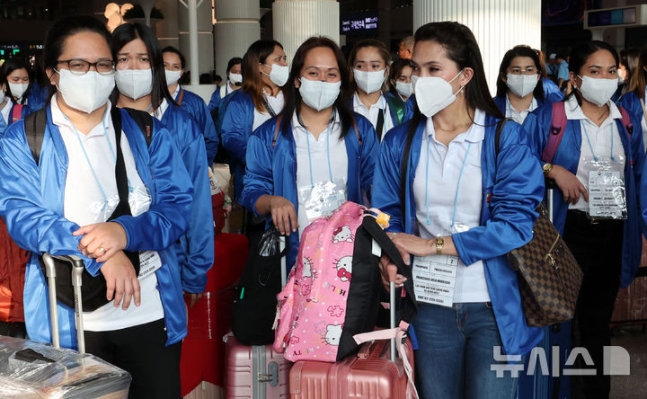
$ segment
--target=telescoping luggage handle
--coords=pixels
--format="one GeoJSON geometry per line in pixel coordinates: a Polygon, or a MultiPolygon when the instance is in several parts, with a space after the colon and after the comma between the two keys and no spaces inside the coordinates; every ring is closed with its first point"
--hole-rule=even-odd
{"type": "Polygon", "coordinates": [[[72,264],[72,284],[74,288],[75,316],[78,350],[80,354],[85,354],[85,346],[83,320],[82,315],[83,309],[81,288],[82,286],[82,274],[85,267],[83,261],[80,257],[72,255],[52,255],[45,252],[42,257],[46,272],[46,277],[48,281],[51,330],[52,338],[52,343],[55,348],[60,348],[60,340],[58,320],[56,285],[56,274],[54,258],[72,264]]]}
{"type": "Polygon", "coordinates": [[[386,266],[389,279],[389,290],[390,330],[381,330],[365,333],[357,334],[353,337],[358,344],[374,340],[386,339],[390,339],[390,361],[395,362],[398,354],[400,354],[407,379],[406,397],[409,399],[415,399],[419,398],[418,392],[413,382],[413,368],[410,361],[406,355],[402,343],[404,332],[408,324],[403,322],[398,326],[396,323],[396,284],[395,282],[398,269],[395,265],[386,266]]]}

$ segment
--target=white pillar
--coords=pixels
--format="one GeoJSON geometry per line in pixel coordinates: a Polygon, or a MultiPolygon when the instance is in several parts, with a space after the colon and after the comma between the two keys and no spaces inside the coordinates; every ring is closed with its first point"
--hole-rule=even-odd
{"type": "Polygon", "coordinates": [[[469,27],[474,34],[480,47],[490,90],[494,94],[496,90],[496,81],[499,68],[502,58],[507,51],[516,45],[528,45],[539,50],[541,42],[541,2],[536,0],[414,0],[413,7],[413,19],[414,31],[426,23],[444,21],[457,21],[469,27]]]}
{"type": "Polygon", "coordinates": [[[179,49],[184,54],[187,59],[187,70],[191,70],[191,85],[198,84],[200,73],[211,73],[214,64],[213,59],[213,36],[211,10],[211,2],[207,0],[180,0],[177,14],[179,30],[179,49]]]}
{"type": "Polygon", "coordinates": [[[215,0],[215,7],[216,22],[215,27],[215,58],[216,72],[226,80],[226,67],[229,60],[234,57],[243,57],[249,46],[254,42],[260,39],[260,9],[259,0],[215,0]]]}
{"type": "Polygon", "coordinates": [[[339,3],[335,0],[277,0],[272,4],[273,14],[273,27],[274,39],[282,44],[287,55],[289,63],[300,45],[308,38],[314,35],[328,36],[339,45],[339,3]]]}

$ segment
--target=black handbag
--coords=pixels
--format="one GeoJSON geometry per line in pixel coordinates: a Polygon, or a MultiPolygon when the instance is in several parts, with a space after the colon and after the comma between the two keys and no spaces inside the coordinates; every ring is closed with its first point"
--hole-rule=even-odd
{"type": "Polygon", "coordinates": [[[275,334],[273,328],[278,303],[277,296],[280,292],[284,283],[281,279],[282,258],[287,254],[287,246],[281,250],[280,245],[280,233],[274,227],[264,233],[257,246],[250,254],[242,274],[239,286],[235,290],[232,308],[232,331],[237,340],[245,345],[264,345],[273,343],[275,334]]]}

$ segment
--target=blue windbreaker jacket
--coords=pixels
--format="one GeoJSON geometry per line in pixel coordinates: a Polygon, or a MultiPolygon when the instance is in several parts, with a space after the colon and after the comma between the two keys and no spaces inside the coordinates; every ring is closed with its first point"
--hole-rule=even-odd
{"type": "Polygon", "coordinates": [[[225,97],[225,100],[221,102],[218,118],[218,123],[223,147],[230,155],[232,171],[234,175],[234,194],[237,201],[242,204],[241,198],[243,187],[243,182],[246,171],[246,156],[248,141],[252,133],[254,117],[254,105],[251,95],[242,91],[242,89],[236,91],[225,97]]]}
{"type": "Polygon", "coordinates": [[[181,268],[182,286],[185,292],[194,293],[204,293],[207,281],[206,273],[212,266],[214,262],[214,241],[213,212],[211,198],[211,191],[203,138],[193,119],[182,108],[170,104],[162,118],[162,123],[168,128],[181,155],[185,167],[189,174],[194,189],[193,194],[193,202],[190,212],[187,217],[189,223],[187,232],[181,236],[179,245],[175,245],[178,262],[181,268]]]}
{"type": "MultiPolygon", "coordinates": [[[[460,258],[468,266],[482,259],[489,293],[504,348],[507,354],[526,354],[542,340],[543,332],[541,328],[528,327],[522,310],[517,273],[510,267],[506,256],[508,252],[529,242],[532,237],[533,224],[537,216],[536,209],[542,199],[544,191],[544,180],[538,160],[533,153],[527,135],[517,123],[508,120],[501,134],[499,154],[495,154],[494,138],[497,120],[490,116],[486,116],[486,129],[481,158],[483,194],[480,226],[465,232],[453,234],[452,238],[460,258]]],[[[420,156],[426,121],[424,117],[417,127],[412,143],[407,176],[404,182],[406,186],[405,215],[402,215],[400,194],[402,158],[410,121],[391,130],[382,143],[373,183],[373,205],[391,216],[389,231],[415,234],[417,227],[413,183],[420,156]]]]}
{"type": "Polygon", "coordinates": [[[214,122],[204,100],[199,96],[192,92],[180,87],[180,92],[175,99],[177,103],[182,92],[184,92],[180,106],[192,116],[201,129],[204,140],[204,144],[206,149],[206,157],[207,165],[211,166],[216,156],[220,140],[217,134],[214,122]]]}
{"type": "MultiPolygon", "coordinates": [[[[272,143],[275,133],[277,118],[273,118],[259,127],[249,139],[247,151],[247,174],[244,181],[244,188],[242,192],[242,204],[257,215],[255,204],[261,195],[272,195],[284,197],[294,204],[295,209],[298,213],[298,193],[296,185],[297,174],[296,153],[296,146],[291,126],[285,131],[280,132],[276,144],[272,148],[272,143]]],[[[361,145],[352,125],[344,138],[348,159],[347,200],[363,204],[363,192],[370,196],[375,162],[378,154],[378,147],[377,136],[370,122],[360,114],[354,114],[361,140],[361,145]]],[[[299,234],[290,234],[288,239],[289,251],[287,257],[288,270],[293,266],[298,251],[299,239],[299,234]]],[[[268,224],[272,217],[268,216],[268,224]]]]}
{"type": "MultiPolygon", "coordinates": [[[[630,112],[634,129],[631,138],[631,144],[625,128],[619,118],[616,122],[627,160],[625,167],[625,182],[628,217],[624,224],[621,282],[621,287],[626,287],[631,283],[640,264],[642,245],[640,234],[641,215],[637,194],[637,183],[641,181],[644,153],[642,131],[640,120],[636,120],[630,112]]],[[[568,120],[563,136],[552,163],[560,165],[576,175],[581,152],[582,138],[580,120],[568,120]]],[[[539,158],[548,142],[552,118],[552,105],[548,105],[536,110],[528,116],[524,122],[523,127],[531,136],[536,153],[539,158]]],[[[556,228],[563,234],[568,208],[568,204],[564,202],[562,192],[556,187],[553,196],[554,212],[553,221],[556,228]]]]}
{"type": "MultiPolygon", "coordinates": [[[[3,182],[0,188],[0,216],[5,219],[11,236],[19,246],[33,252],[26,271],[24,297],[25,320],[30,340],[51,342],[47,286],[36,255],[46,252],[56,255],[75,255],[82,258],[89,273],[96,277],[102,264],[85,256],[77,249],[81,238],[71,235],[79,226],[63,217],[64,195],[68,161],[66,149],[57,126],[52,123],[50,107],[47,107],[47,126],[42,144],[39,166],[35,163],[25,136],[24,123],[14,123],[0,138],[0,177],[3,182]]],[[[138,173],[150,192],[152,200],[149,211],[135,217],[125,215],[114,220],[125,228],[128,240],[127,251],[157,250],[164,264],[156,272],[164,312],[168,338],[167,345],[179,342],[186,334],[186,310],[183,297],[179,268],[173,251],[167,250],[187,228],[187,218],[192,201],[193,187],[167,129],[154,121],[154,137],[149,149],[140,128],[122,109],[122,128],[132,149],[138,173]]],[[[76,335],[73,309],[58,304],[61,345],[70,348],[76,348],[76,335]]]]}

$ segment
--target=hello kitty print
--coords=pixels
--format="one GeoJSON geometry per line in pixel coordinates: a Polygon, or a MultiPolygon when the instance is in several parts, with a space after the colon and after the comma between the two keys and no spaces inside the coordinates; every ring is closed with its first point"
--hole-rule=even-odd
{"type": "Polygon", "coordinates": [[[355,232],[361,224],[365,208],[352,202],[346,202],[334,213],[328,217],[315,220],[303,232],[296,264],[289,276],[288,282],[278,297],[280,310],[277,314],[277,326],[274,347],[278,352],[283,352],[286,359],[291,361],[304,360],[314,360],[334,362],[337,356],[337,350],[343,330],[347,298],[352,278],[353,256],[355,232]]]}

